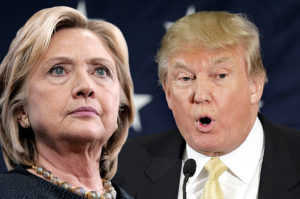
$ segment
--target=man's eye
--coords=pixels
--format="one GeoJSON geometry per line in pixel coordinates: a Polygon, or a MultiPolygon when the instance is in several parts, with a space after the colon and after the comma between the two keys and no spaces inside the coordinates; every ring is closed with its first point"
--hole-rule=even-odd
{"type": "Polygon", "coordinates": [[[55,74],[53,75],[59,76],[63,75],[65,72],[65,70],[63,66],[59,65],[56,65],[52,67],[49,71],[50,74],[55,74]]]}
{"type": "Polygon", "coordinates": [[[191,80],[191,77],[182,77],[183,82],[184,81],[188,81],[191,80]]]}
{"type": "Polygon", "coordinates": [[[220,79],[224,79],[227,75],[228,74],[219,74],[216,76],[220,79]]]}

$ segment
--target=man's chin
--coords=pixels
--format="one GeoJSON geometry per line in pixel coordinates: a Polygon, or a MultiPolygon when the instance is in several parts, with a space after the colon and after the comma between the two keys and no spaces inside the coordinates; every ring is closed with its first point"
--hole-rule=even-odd
{"type": "Polygon", "coordinates": [[[196,151],[204,155],[213,157],[223,155],[226,153],[224,149],[218,144],[212,140],[211,142],[199,143],[195,143],[196,145],[195,147],[191,147],[196,151]]]}

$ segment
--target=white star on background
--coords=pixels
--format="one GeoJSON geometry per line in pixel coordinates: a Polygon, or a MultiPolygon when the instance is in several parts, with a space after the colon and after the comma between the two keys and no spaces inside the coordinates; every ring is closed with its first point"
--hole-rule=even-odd
{"type": "Polygon", "coordinates": [[[86,5],[85,0],[79,0],[78,3],[77,8],[75,8],[85,16],[87,16],[86,5]]]}
{"type": "Polygon", "coordinates": [[[149,103],[151,102],[152,98],[152,96],[147,94],[134,94],[134,101],[136,108],[135,117],[134,121],[132,125],[132,127],[135,131],[136,132],[140,132],[142,129],[141,121],[140,119],[139,110],[141,109],[149,103]]]}
{"type": "MultiPolygon", "coordinates": [[[[151,102],[152,98],[152,96],[148,94],[134,94],[133,98],[135,106],[135,118],[131,128],[133,128],[135,132],[139,132],[142,130],[141,119],[139,112],[140,110],[141,109],[149,103],[151,102]]],[[[77,7],[76,9],[80,12],[87,17],[87,13],[85,0],[79,0],[78,3],[77,7]]]]}
{"type": "MultiPolygon", "coordinates": [[[[186,12],[186,15],[188,15],[192,14],[196,12],[196,9],[194,5],[189,5],[186,12]]],[[[167,21],[166,23],[165,21],[163,25],[166,30],[170,28],[170,26],[174,23],[172,22],[167,21]]]]}
{"type": "Polygon", "coordinates": [[[264,103],[265,102],[261,99],[259,103],[259,109],[261,109],[263,107],[264,103]]]}

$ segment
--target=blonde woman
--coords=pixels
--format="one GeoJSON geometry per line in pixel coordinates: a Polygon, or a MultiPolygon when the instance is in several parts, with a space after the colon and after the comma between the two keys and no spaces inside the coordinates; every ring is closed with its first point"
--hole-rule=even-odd
{"type": "Polygon", "coordinates": [[[116,171],[118,154],[127,137],[129,127],[133,120],[132,82],[129,69],[127,45],[121,32],[116,26],[104,21],[90,21],[77,11],[67,7],[55,7],[42,10],[33,15],[18,32],[0,66],[0,107],[1,113],[0,130],[2,150],[9,172],[0,175],[0,191],[1,198],[126,198],[132,198],[115,184],[111,184],[109,180],[113,177],[116,171]]]}

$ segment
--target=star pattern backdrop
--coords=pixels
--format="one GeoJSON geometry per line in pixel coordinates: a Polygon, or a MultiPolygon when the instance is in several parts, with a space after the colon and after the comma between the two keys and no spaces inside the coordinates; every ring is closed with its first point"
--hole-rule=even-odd
{"type": "MultiPolygon", "coordinates": [[[[107,1],[101,0],[53,0],[49,1],[33,0],[13,0],[2,2],[0,17],[1,25],[0,38],[1,42],[0,55],[1,61],[8,50],[9,45],[18,30],[32,14],[43,8],[63,5],[75,8],[91,19],[103,19],[117,25],[123,33],[127,41],[129,53],[131,72],[134,84],[134,98],[136,106],[136,118],[129,132],[129,138],[145,134],[158,133],[162,131],[175,128],[175,123],[171,112],[168,108],[163,91],[158,82],[157,65],[154,60],[161,39],[167,28],[176,20],[188,14],[203,10],[225,10],[235,13],[243,13],[258,26],[261,34],[261,44],[263,60],[270,81],[265,88],[261,103],[261,111],[266,117],[275,122],[295,128],[300,129],[300,81],[299,77],[300,71],[299,58],[300,54],[300,1],[296,0],[173,0],[111,0],[107,1]]],[[[5,166],[0,156],[0,171],[6,171],[5,166]]]]}

